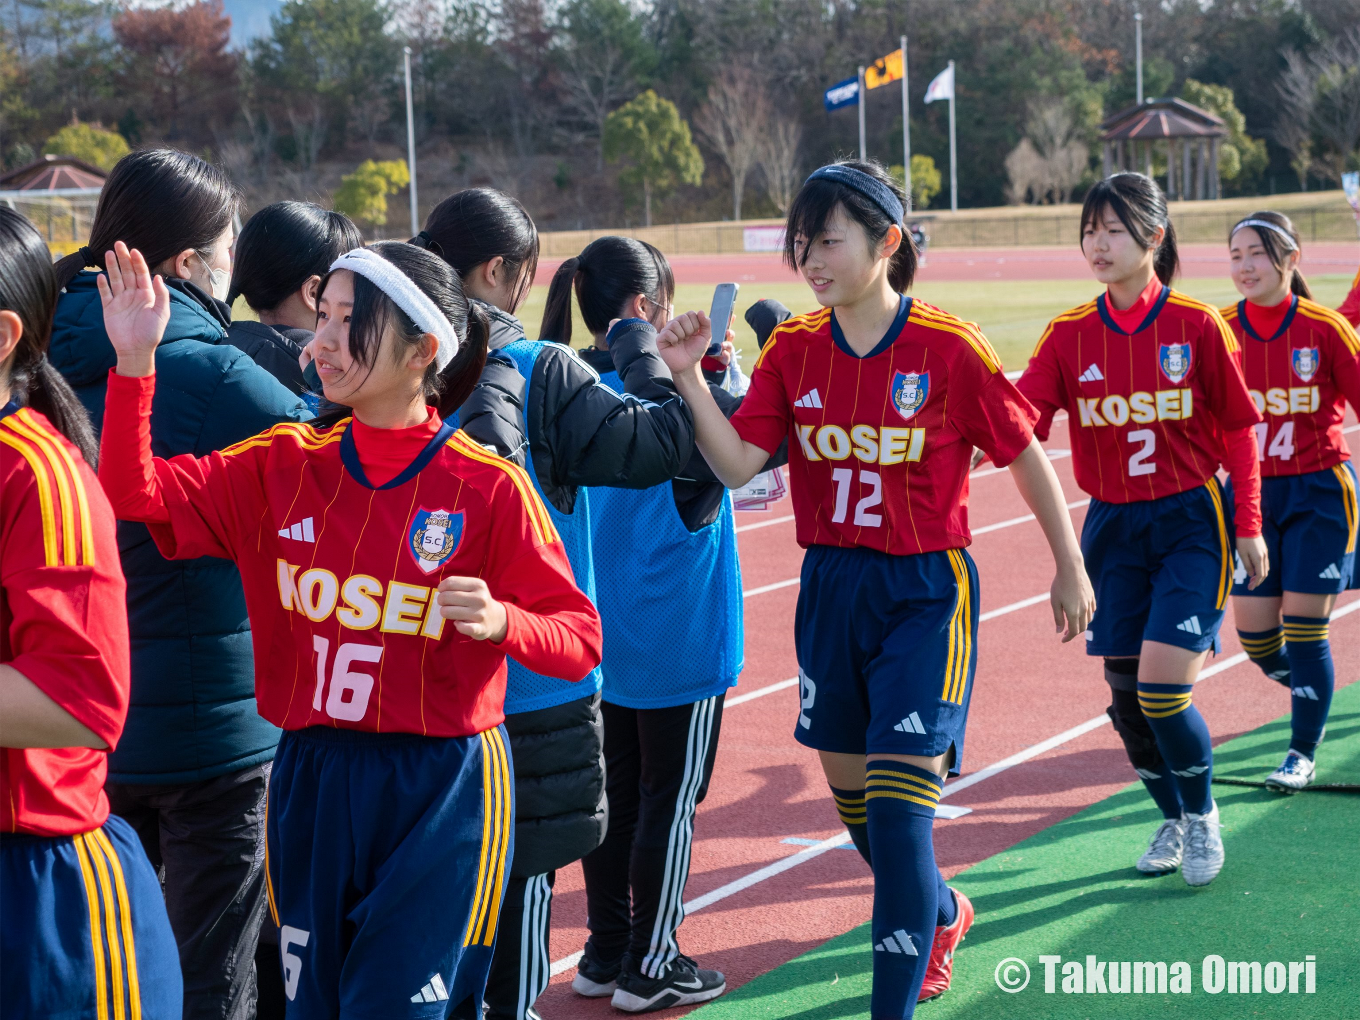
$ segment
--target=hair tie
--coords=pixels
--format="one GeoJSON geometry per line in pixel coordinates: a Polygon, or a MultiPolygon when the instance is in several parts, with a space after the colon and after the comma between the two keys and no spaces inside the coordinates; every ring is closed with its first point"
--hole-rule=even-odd
{"type": "Polygon", "coordinates": [[[82,245],[77,252],[83,260],[82,268],[89,266],[97,266],[98,264],[94,257],[93,253],[89,247],[82,245]]]}
{"type": "Polygon", "coordinates": [[[409,244],[422,249],[428,249],[430,243],[432,239],[425,230],[422,230],[408,241],[409,244]]]}
{"type": "Polygon", "coordinates": [[[830,164],[815,171],[806,179],[805,184],[818,180],[830,180],[847,186],[858,192],[878,206],[896,226],[903,227],[905,209],[902,202],[889,187],[869,174],[843,164],[830,164]]]}
{"type": "Polygon", "coordinates": [[[1237,231],[1244,227],[1265,228],[1273,231],[1285,240],[1289,251],[1296,251],[1300,249],[1288,232],[1277,224],[1264,220],[1249,218],[1237,223],[1230,233],[1230,238],[1235,235],[1237,231]]]}
{"type": "Polygon", "coordinates": [[[395,265],[370,249],[359,248],[343,254],[331,264],[330,271],[345,269],[364,277],[392,300],[423,332],[435,335],[439,341],[436,357],[437,370],[443,372],[462,344],[455,328],[430,297],[395,265]]]}

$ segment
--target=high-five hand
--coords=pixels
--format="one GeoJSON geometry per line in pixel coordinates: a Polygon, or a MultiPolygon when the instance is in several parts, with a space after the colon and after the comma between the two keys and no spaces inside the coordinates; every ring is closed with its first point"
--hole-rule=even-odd
{"type": "Polygon", "coordinates": [[[97,277],[97,286],[101,297],[106,331],[118,357],[117,372],[125,376],[148,376],[154,372],[154,353],[163,336],[169,317],[169,294],[159,274],[153,278],[141,251],[128,249],[124,242],[117,241],[112,251],[106,252],[106,273],[97,277]]]}
{"type": "Polygon", "coordinates": [[[702,311],[691,311],[681,314],[669,322],[657,335],[657,344],[659,355],[675,377],[692,371],[701,360],[710,344],[712,329],[708,316],[702,311]]]}

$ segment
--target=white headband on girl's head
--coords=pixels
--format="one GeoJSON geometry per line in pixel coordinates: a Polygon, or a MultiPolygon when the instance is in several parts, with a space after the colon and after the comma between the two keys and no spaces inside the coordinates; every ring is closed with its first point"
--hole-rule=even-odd
{"type": "Polygon", "coordinates": [[[399,308],[424,332],[435,335],[439,341],[436,357],[437,368],[441,373],[453,358],[461,344],[457,331],[429,296],[396,266],[372,250],[359,248],[341,255],[330,265],[330,271],[342,269],[356,273],[371,282],[396,303],[399,308]]]}
{"type": "Polygon", "coordinates": [[[1268,221],[1256,219],[1246,219],[1236,224],[1232,232],[1234,236],[1238,230],[1244,227],[1265,228],[1273,231],[1284,239],[1290,251],[1298,250],[1298,246],[1288,232],[1277,224],[1268,221]]]}

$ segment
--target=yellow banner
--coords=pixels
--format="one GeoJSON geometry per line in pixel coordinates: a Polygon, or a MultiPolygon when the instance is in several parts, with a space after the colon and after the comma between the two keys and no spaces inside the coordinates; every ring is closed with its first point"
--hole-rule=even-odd
{"type": "Polygon", "coordinates": [[[866,89],[871,90],[899,80],[903,77],[903,62],[901,49],[897,49],[881,58],[865,70],[865,83],[866,89]]]}

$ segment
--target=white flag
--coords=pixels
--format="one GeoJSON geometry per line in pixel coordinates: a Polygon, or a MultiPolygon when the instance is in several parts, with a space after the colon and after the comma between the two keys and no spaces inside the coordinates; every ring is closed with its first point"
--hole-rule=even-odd
{"type": "Polygon", "coordinates": [[[929,103],[936,100],[952,100],[954,96],[954,69],[952,65],[941,72],[930,82],[924,97],[924,102],[929,103]]]}

